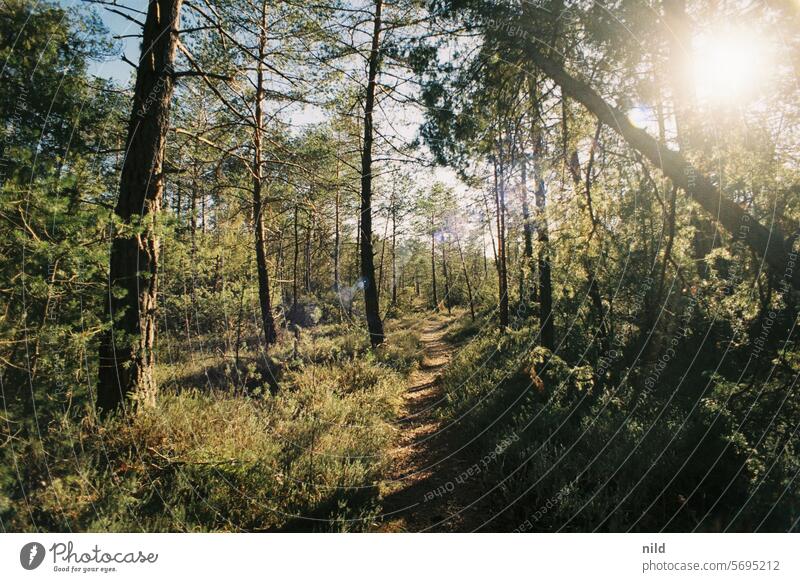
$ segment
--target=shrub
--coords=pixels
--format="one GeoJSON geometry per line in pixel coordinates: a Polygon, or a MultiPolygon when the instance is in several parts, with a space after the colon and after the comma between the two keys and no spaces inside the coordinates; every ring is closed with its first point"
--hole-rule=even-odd
{"type": "MultiPolygon", "coordinates": [[[[532,329],[485,334],[461,350],[443,378],[448,402],[443,414],[463,427],[468,462],[476,462],[503,443],[501,454],[481,472],[489,506],[498,513],[488,527],[494,530],[555,531],[697,530],[722,530],[787,529],[799,516],[792,476],[797,474],[797,457],[787,446],[791,440],[792,426],[771,426],[769,421],[746,423],[752,401],[746,405],[729,398],[731,387],[720,381],[702,398],[686,398],[675,385],[664,384],[652,392],[642,392],[624,375],[607,384],[604,394],[594,394],[594,372],[589,366],[572,366],[542,348],[531,348],[532,329]],[[764,430],[742,430],[749,426],[769,427],[764,430]]],[[[735,388],[740,395],[747,387],[735,388]]],[[[776,389],[768,393],[787,394],[776,389]]],[[[792,409],[799,404],[794,396],[792,409]]]]}

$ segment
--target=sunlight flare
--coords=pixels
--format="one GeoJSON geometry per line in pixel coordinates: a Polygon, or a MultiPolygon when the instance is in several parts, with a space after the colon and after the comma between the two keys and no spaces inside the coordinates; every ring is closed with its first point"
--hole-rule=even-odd
{"type": "Polygon", "coordinates": [[[704,101],[716,103],[741,103],[754,95],[765,80],[770,64],[769,48],[767,42],[755,32],[744,28],[723,28],[701,33],[694,39],[692,61],[692,76],[697,93],[697,97],[704,101]]]}

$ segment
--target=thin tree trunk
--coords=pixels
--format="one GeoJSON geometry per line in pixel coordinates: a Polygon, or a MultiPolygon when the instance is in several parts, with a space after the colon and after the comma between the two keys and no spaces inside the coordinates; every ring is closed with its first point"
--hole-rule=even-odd
{"type": "Polygon", "coordinates": [[[384,270],[384,265],[386,245],[387,236],[388,232],[389,221],[389,217],[387,214],[387,219],[385,223],[384,229],[384,233],[382,238],[379,268],[378,281],[378,291],[379,297],[383,292],[384,270]]]}
{"type": "Polygon", "coordinates": [[[446,246],[443,240],[441,247],[442,249],[442,264],[444,279],[445,287],[444,302],[449,314],[451,313],[451,304],[450,289],[449,274],[447,266],[446,246]]]}
{"type": "Polygon", "coordinates": [[[372,238],[372,163],[373,129],[373,113],[375,102],[376,80],[380,63],[380,50],[381,16],[383,0],[375,0],[374,25],[369,58],[368,79],[365,101],[364,120],[364,136],[361,169],[361,214],[360,218],[361,234],[361,247],[360,252],[362,281],[364,288],[366,319],[370,335],[371,345],[375,347],[384,341],[384,331],[380,315],[378,295],[375,274],[372,238]]]}
{"type": "Polygon", "coordinates": [[[498,145],[498,152],[495,164],[495,195],[497,230],[498,234],[497,239],[498,276],[499,284],[499,323],[501,329],[505,329],[509,323],[509,308],[508,283],[506,265],[505,215],[505,181],[502,146],[498,145]]]}
{"type": "Polygon", "coordinates": [[[549,230],[546,217],[546,191],[543,177],[542,160],[544,153],[543,138],[538,124],[539,110],[539,103],[534,77],[528,77],[531,112],[531,137],[533,144],[536,215],[536,227],[539,250],[537,263],[539,275],[539,285],[538,294],[540,309],[540,335],[541,345],[551,351],[555,349],[555,335],[552,308],[552,285],[549,240],[549,230]]]}
{"type": "Polygon", "coordinates": [[[435,235],[433,218],[431,218],[431,270],[433,305],[434,311],[439,311],[439,304],[437,290],[437,286],[435,262],[435,235]]]}
{"type": "Polygon", "coordinates": [[[392,204],[392,224],[391,257],[392,281],[392,290],[391,305],[393,306],[397,304],[397,279],[396,256],[397,215],[396,200],[393,195],[392,204]]]}
{"type": "Polygon", "coordinates": [[[284,302],[284,297],[282,277],[282,272],[284,260],[283,239],[282,232],[278,232],[275,266],[273,279],[276,286],[275,291],[279,303],[284,302]]]}
{"type": "Polygon", "coordinates": [[[299,256],[300,243],[299,240],[299,228],[298,224],[299,220],[298,204],[295,204],[294,209],[294,246],[292,286],[292,312],[296,309],[298,302],[298,278],[299,256]]]}
{"type": "Polygon", "coordinates": [[[239,294],[239,303],[237,317],[235,346],[234,350],[235,358],[235,367],[238,377],[239,373],[240,351],[242,330],[242,326],[244,311],[244,297],[247,284],[247,279],[245,278],[242,282],[239,294]]]}
{"type": "MultiPolygon", "coordinates": [[[[520,175],[522,205],[525,263],[521,271],[520,290],[520,302],[524,305],[527,300],[534,302],[538,300],[537,285],[534,279],[536,271],[533,255],[533,225],[531,217],[528,195],[527,174],[527,162],[523,154],[521,165],[521,177],[520,175]],[[529,283],[530,287],[527,299],[524,293],[524,275],[525,267],[527,267],[529,274],[529,283]]],[[[526,312],[530,313],[529,308],[526,312]]]]}
{"type": "Polygon", "coordinates": [[[192,184],[190,196],[191,211],[190,224],[190,262],[191,284],[190,295],[191,311],[190,316],[187,320],[187,326],[190,326],[192,316],[198,313],[196,296],[197,279],[196,275],[197,271],[197,233],[196,200],[198,187],[197,182],[197,168],[193,166],[192,173],[192,184]]]}
{"type": "Polygon", "coordinates": [[[99,410],[108,411],[120,407],[128,396],[145,405],[154,405],[157,389],[153,374],[155,361],[154,349],[157,321],[157,292],[159,257],[159,242],[156,228],[158,212],[162,205],[164,186],[163,163],[173,85],[173,72],[182,0],[156,0],[149,3],[143,30],[142,51],[134,92],[133,107],[129,123],[120,183],[120,191],[115,213],[122,224],[122,232],[116,233],[111,247],[106,316],[114,323],[102,337],[99,349],[99,376],[97,403],[99,410]],[[144,231],[135,229],[141,221],[144,231]]]}
{"type": "MultiPolygon", "coordinates": [[[[475,309],[471,283],[461,244],[460,243],[460,239],[456,234],[456,242],[459,254],[463,272],[467,289],[471,319],[475,321],[475,309]]],[[[485,259],[485,253],[484,255],[484,261],[485,259]]]]}
{"type": "MultiPolygon", "coordinates": [[[[482,197],[486,214],[486,227],[489,234],[493,255],[494,263],[499,275],[499,263],[496,243],[495,242],[495,238],[491,226],[491,213],[485,191],[482,191],[482,197]]],[[[497,191],[497,181],[496,168],[495,171],[495,195],[497,191]]]]}
{"type": "Polygon", "coordinates": [[[339,180],[340,176],[339,161],[337,156],[336,177],[335,208],[334,217],[334,291],[338,294],[340,287],[340,249],[341,245],[340,234],[340,211],[341,197],[339,180]]]}
{"type": "Polygon", "coordinates": [[[311,293],[311,263],[312,259],[311,244],[312,233],[314,226],[313,221],[313,217],[309,215],[305,230],[304,264],[304,286],[306,293],[311,293]]]}

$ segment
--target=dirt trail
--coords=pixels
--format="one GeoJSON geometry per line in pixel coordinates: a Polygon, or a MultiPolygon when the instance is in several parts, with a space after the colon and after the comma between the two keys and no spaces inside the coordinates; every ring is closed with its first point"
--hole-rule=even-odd
{"type": "Polygon", "coordinates": [[[464,469],[458,457],[459,440],[437,415],[437,411],[442,402],[443,394],[438,378],[453,354],[455,348],[443,339],[449,325],[454,319],[440,316],[430,318],[423,323],[421,334],[424,352],[424,357],[419,369],[410,376],[408,388],[404,396],[404,411],[398,423],[399,441],[394,453],[392,477],[383,488],[383,523],[378,530],[390,532],[447,531],[462,530],[462,519],[447,519],[456,513],[470,493],[464,488],[457,487],[451,492],[434,496],[434,491],[448,483],[464,469]]]}

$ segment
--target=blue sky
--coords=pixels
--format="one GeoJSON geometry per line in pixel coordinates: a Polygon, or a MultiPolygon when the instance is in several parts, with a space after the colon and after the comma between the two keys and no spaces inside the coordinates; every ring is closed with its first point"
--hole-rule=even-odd
{"type": "MultiPolygon", "coordinates": [[[[90,67],[90,73],[97,76],[110,79],[122,85],[133,85],[132,67],[121,59],[123,54],[130,62],[138,62],[140,47],[140,38],[133,37],[116,40],[119,56],[110,58],[102,62],[93,62],[90,67]]],[[[101,5],[88,3],[82,0],[56,0],[62,6],[79,10],[94,10],[102,20],[111,37],[138,34],[142,31],[138,25],[106,9],[101,5]]],[[[416,131],[415,126],[421,119],[420,113],[405,110],[394,112],[399,115],[390,128],[385,128],[389,134],[398,133],[401,140],[410,140],[416,131]],[[411,123],[401,132],[393,125],[402,118],[406,118],[406,123],[411,123]]],[[[292,124],[296,129],[323,121],[325,115],[321,110],[304,107],[293,112],[289,115],[292,124]]],[[[438,180],[455,187],[464,187],[451,170],[439,167],[432,172],[425,171],[426,176],[418,175],[418,181],[438,180]]],[[[146,0],[114,0],[119,5],[128,6],[142,11],[146,6],[146,0]]]]}
{"type": "MultiPolygon", "coordinates": [[[[90,4],[81,0],[59,0],[58,3],[64,7],[81,10],[93,9],[100,17],[111,35],[126,35],[139,33],[140,29],[136,24],[95,4],[90,4]]],[[[132,71],[131,67],[119,58],[112,58],[103,62],[92,62],[90,69],[91,73],[100,77],[108,78],[124,84],[130,81],[132,71]]],[[[124,54],[127,59],[136,62],[139,50],[139,38],[125,38],[117,41],[120,57],[124,54]]],[[[135,7],[140,10],[145,0],[116,0],[117,4],[135,7]]]]}

